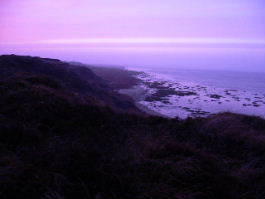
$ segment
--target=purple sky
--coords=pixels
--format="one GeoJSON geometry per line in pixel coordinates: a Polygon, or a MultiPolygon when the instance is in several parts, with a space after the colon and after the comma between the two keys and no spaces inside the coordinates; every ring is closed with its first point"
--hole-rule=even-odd
{"type": "Polygon", "coordinates": [[[215,44],[234,45],[243,44],[265,45],[265,0],[0,0],[0,44],[17,44],[30,45],[34,44],[49,45],[65,45],[69,46],[77,44],[105,45],[144,44],[183,44],[194,45],[215,44]]]}

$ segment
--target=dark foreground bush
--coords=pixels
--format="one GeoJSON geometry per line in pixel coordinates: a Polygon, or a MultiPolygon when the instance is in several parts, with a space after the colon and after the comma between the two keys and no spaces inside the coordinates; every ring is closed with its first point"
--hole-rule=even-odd
{"type": "Polygon", "coordinates": [[[158,117],[149,117],[115,112],[91,99],[67,90],[56,80],[37,75],[33,76],[26,75],[1,81],[0,86],[0,199],[27,198],[58,199],[67,198],[170,198],[180,199],[201,198],[205,199],[222,198],[244,199],[265,197],[265,121],[260,118],[226,113],[220,114],[204,119],[170,120],[158,117]]]}

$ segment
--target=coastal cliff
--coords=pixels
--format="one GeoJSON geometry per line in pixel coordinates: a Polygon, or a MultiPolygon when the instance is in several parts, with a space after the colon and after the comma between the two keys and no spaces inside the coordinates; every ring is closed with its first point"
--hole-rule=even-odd
{"type": "Polygon", "coordinates": [[[150,116],[138,109],[130,98],[116,92],[117,85],[113,85],[109,79],[84,66],[78,66],[52,59],[11,55],[0,56],[0,198],[7,198],[101,198],[203,198],[207,199],[218,198],[262,198],[265,194],[265,120],[257,117],[228,113],[217,114],[206,118],[170,119],[154,116],[150,116]]]}

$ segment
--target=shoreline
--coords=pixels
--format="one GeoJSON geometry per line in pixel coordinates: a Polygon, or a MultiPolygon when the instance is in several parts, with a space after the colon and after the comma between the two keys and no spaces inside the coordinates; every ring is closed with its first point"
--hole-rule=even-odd
{"type": "Polygon", "coordinates": [[[130,88],[124,89],[122,89],[118,90],[118,92],[124,95],[126,95],[132,98],[133,99],[136,106],[138,108],[144,112],[151,115],[156,116],[164,117],[168,118],[166,115],[162,115],[162,114],[147,107],[140,103],[140,101],[144,100],[145,98],[148,94],[147,87],[146,89],[144,88],[139,84],[130,88]]]}
{"type": "Polygon", "coordinates": [[[167,76],[149,72],[141,71],[136,69],[128,68],[127,71],[139,72],[133,77],[139,80],[139,83],[129,88],[119,90],[120,93],[130,96],[134,100],[137,107],[147,113],[164,117],[173,118],[177,117],[185,120],[188,117],[206,117],[215,114],[225,112],[229,112],[248,115],[257,116],[265,118],[261,113],[265,113],[265,96],[259,93],[256,93],[238,90],[226,88],[216,88],[202,85],[190,82],[181,82],[167,76]]]}

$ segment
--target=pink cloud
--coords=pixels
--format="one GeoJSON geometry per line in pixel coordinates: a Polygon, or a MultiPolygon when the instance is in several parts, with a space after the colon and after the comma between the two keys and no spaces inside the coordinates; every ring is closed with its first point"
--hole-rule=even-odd
{"type": "Polygon", "coordinates": [[[260,39],[265,38],[265,4],[263,0],[224,0],[220,1],[206,0],[169,0],[165,1],[145,0],[136,0],[132,1],[116,0],[47,0],[43,1],[29,0],[8,0],[0,2],[0,21],[1,29],[0,42],[20,42],[59,39],[92,38],[130,38],[144,37],[181,38],[185,37],[194,38],[255,38],[260,39]]]}

